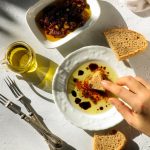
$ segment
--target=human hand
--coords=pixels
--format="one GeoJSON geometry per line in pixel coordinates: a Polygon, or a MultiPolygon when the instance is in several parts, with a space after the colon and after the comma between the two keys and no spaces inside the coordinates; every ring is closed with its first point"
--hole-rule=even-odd
{"type": "Polygon", "coordinates": [[[124,118],[128,123],[130,125],[142,132],[150,136],[150,84],[146,82],[146,81],[139,77],[126,76],[128,77],[123,77],[118,79],[116,83],[113,83],[109,81],[103,80],[101,83],[105,89],[111,92],[120,98],[111,98],[109,100],[110,104],[111,103],[115,106],[117,110],[121,113],[124,118]],[[126,103],[131,107],[129,107],[124,103],[126,103]],[[118,99],[121,98],[123,100],[122,101],[118,99]]]}

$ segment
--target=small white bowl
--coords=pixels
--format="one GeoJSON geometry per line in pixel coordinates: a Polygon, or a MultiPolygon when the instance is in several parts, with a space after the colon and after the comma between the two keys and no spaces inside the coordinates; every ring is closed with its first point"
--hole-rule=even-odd
{"type": "Polygon", "coordinates": [[[68,79],[76,67],[84,63],[85,62],[93,60],[98,60],[103,61],[105,62],[115,70],[118,76],[119,77],[129,75],[135,75],[133,69],[126,67],[123,62],[117,60],[114,54],[110,48],[108,48],[100,46],[88,46],[80,49],[68,55],[57,69],[53,80],[52,89],[53,95],[54,93],[55,102],[60,111],[60,113],[61,111],[67,120],[68,120],[75,125],[83,129],[90,130],[103,130],[114,126],[122,121],[123,119],[120,113],[113,107],[111,108],[107,111],[99,114],[93,115],[88,114],[78,110],[71,104],[68,98],[67,87],[68,79]]]}
{"type": "Polygon", "coordinates": [[[55,1],[56,0],[40,0],[40,1],[36,3],[36,4],[29,8],[26,15],[26,19],[29,27],[38,40],[47,48],[55,48],[62,45],[70,40],[79,34],[86,29],[92,26],[98,19],[100,15],[100,11],[101,12],[99,4],[97,0],[87,0],[87,2],[89,5],[91,10],[91,14],[90,18],[85,24],[85,25],[79,28],[78,28],[74,31],[69,34],[63,38],[57,41],[53,42],[49,40],[47,40],[45,36],[42,34],[38,27],[35,19],[38,14],[47,6],[51,4],[51,3],[55,1]]]}

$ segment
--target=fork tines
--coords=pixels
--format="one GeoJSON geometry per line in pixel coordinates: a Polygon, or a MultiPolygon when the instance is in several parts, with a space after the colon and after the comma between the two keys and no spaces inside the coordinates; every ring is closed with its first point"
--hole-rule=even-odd
{"type": "Polygon", "coordinates": [[[5,97],[1,94],[0,95],[0,103],[6,107],[8,107],[8,106],[10,103],[10,101],[5,97]]]}
{"type": "Polygon", "coordinates": [[[4,105],[7,103],[8,99],[1,94],[0,95],[0,102],[3,106],[4,105]]]}
{"type": "Polygon", "coordinates": [[[9,76],[7,77],[5,78],[7,79],[4,79],[5,82],[8,86],[16,98],[17,97],[23,95],[23,94],[18,87],[15,81],[13,81],[9,76]]]}

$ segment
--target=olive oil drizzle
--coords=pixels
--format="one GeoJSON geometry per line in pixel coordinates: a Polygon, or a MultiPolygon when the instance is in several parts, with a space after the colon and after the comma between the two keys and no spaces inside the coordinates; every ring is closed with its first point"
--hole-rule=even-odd
{"type": "Polygon", "coordinates": [[[96,70],[101,68],[102,69],[104,70],[106,75],[108,78],[108,80],[114,81],[117,79],[117,75],[115,71],[110,67],[112,66],[107,65],[107,63],[100,61],[91,61],[84,64],[83,64],[77,68],[75,70],[70,77],[68,81],[68,84],[67,88],[68,92],[68,97],[70,101],[70,102],[73,106],[74,107],[79,110],[89,114],[95,114],[102,113],[108,110],[113,106],[107,101],[108,97],[113,96],[110,92],[107,96],[106,93],[98,91],[96,92],[99,94],[104,98],[97,102],[92,101],[91,98],[87,97],[84,96],[82,92],[78,89],[76,85],[80,82],[81,82],[85,81],[87,77],[93,74],[96,70]]]}

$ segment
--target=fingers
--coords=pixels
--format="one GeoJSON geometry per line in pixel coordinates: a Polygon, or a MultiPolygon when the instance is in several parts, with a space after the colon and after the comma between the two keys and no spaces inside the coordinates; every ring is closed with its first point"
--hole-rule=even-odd
{"type": "Polygon", "coordinates": [[[109,81],[103,80],[101,83],[105,89],[109,91],[122,99],[127,103],[134,109],[135,107],[136,102],[135,95],[135,94],[131,92],[127,89],[123,87],[113,83],[109,81]]]}
{"type": "Polygon", "coordinates": [[[134,78],[144,86],[149,89],[150,89],[150,84],[146,81],[139,77],[136,77],[134,78]]]}
{"type": "Polygon", "coordinates": [[[123,86],[127,86],[129,89],[131,91],[135,93],[137,93],[137,92],[142,90],[142,91],[146,88],[137,80],[135,80],[137,79],[131,76],[128,76],[126,77],[119,78],[117,82],[115,82],[119,85],[123,86]]]}
{"type": "Polygon", "coordinates": [[[132,110],[127,107],[124,103],[119,100],[115,98],[111,98],[110,97],[109,102],[112,103],[121,114],[126,121],[131,125],[132,123],[133,114],[132,116],[132,110]]]}

